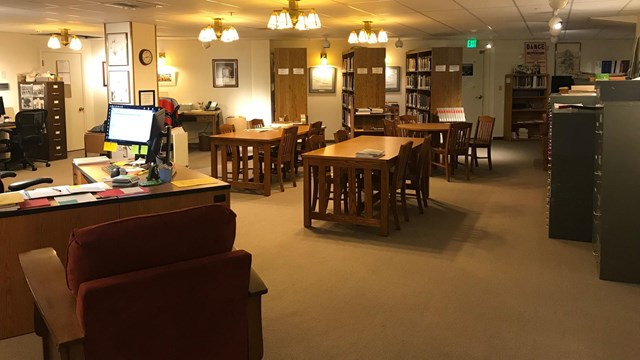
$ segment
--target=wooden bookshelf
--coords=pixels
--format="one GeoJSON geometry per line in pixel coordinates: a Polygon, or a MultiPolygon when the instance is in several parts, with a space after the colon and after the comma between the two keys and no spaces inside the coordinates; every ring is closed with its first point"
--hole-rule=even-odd
{"type": "Polygon", "coordinates": [[[504,130],[504,136],[506,140],[541,139],[541,128],[544,124],[543,116],[548,110],[549,84],[549,78],[548,74],[506,74],[505,79],[504,130]]]}
{"type": "Polygon", "coordinates": [[[343,126],[350,131],[352,137],[363,134],[383,134],[383,126],[385,102],[385,60],[386,50],[382,48],[353,48],[343,54],[342,77],[343,81],[342,98],[342,116],[343,126]],[[380,109],[381,113],[361,113],[356,109],[380,109]]]}
{"type": "Polygon", "coordinates": [[[307,57],[306,48],[275,48],[273,56],[274,70],[274,121],[283,118],[287,115],[290,121],[299,122],[301,113],[307,115],[307,82],[308,76],[307,71],[307,57]]]}
{"type": "Polygon", "coordinates": [[[439,47],[425,50],[411,50],[406,53],[406,75],[405,80],[406,86],[405,105],[407,114],[415,115],[419,122],[431,122],[436,121],[435,115],[438,108],[447,107],[462,107],[461,97],[462,81],[461,69],[462,65],[462,47],[439,47]]]}

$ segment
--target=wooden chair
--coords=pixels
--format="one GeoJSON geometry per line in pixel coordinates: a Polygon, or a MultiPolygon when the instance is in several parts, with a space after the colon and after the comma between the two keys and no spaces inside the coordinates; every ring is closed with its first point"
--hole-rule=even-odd
{"type": "Polygon", "coordinates": [[[341,129],[339,130],[337,130],[334,134],[334,142],[337,143],[348,140],[349,138],[349,133],[347,130],[341,129]]]}
{"type": "Polygon", "coordinates": [[[407,193],[409,195],[413,195],[416,197],[420,214],[424,213],[424,207],[427,207],[427,200],[429,196],[429,185],[432,158],[431,157],[431,135],[427,135],[417,154],[414,161],[410,160],[407,169],[406,190],[413,190],[413,194],[407,193]]]}
{"type": "MultiPolygon", "coordinates": [[[[400,115],[398,119],[398,123],[401,124],[406,124],[417,123],[417,117],[414,115],[408,114],[404,114],[406,115],[400,115]]],[[[411,132],[404,130],[397,129],[396,132],[398,135],[396,136],[408,137],[412,137],[413,135],[411,132]]]]}
{"type": "Polygon", "coordinates": [[[438,147],[433,149],[433,152],[438,155],[439,159],[433,162],[433,165],[444,168],[446,176],[446,180],[450,182],[450,175],[453,174],[455,165],[459,164],[457,160],[459,156],[464,156],[464,164],[466,168],[466,179],[469,180],[470,167],[473,163],[469,161],[470,156],[469,151],[469,143],[472,124],[467,122],[461,122],[459,123],[452,123],[443,147],[438,147]]]}
{"type": "Polygon", "coordinates": [[[264,123],[263,119],[256,119],[258,118],[248,121],[248,125],[247,123],[249,129],[262,128],[264,127],[264,123]]]}
{"type": "Polygon", "coordinates": [[[469,143],[471,150],[472,160],[477,168],[478,164],[478,159],[487,159],[489,167],[492,171],[491,148],[493,130],[495,122],[495,118],[490,116],[481,115],[479,116],[475,131],[475,135],[470,139],[469,143]],[[486,149],[486,156],[482,157],[478,156],[477,149],[482,148],[486,149]]]}
{"type": "Polygon", "coordinates": [[[397,207],[397,194],[400,190],[400,199],[405,221],[409,221],[408,213],[406,203],[406,174],[407,166],[413,145],[412,141],[409,141],[401,146],[397,158],[390,176],[389,192],[390,196],[390,200],[389,202],[394,218],[396,229],[400,230],[400,225],[397,207]]]}
{"type": "Polygon", "coordinates": [[[398,132],[397,125],[395,121],[385,119],[383,122],[384,130],[384,136],[398,136],[398,132]]]}
{"type": "MultiPolygon", "coordinates": [[[[284,192],[283,177],[283,173],[285,166],[289,171],[293,186],[296,187],[295,174],[295,147],[297,139],[297,127],[293,126],[287,128],[283,128],[280,142],[278,147],[277,156],[271,158],[271,164],[264,164],[261,168],[263,172],[269,171],[272,165],[275,165],[276,172],[278,176],[281,191],[284,192]]],[[[260,159],[261,163],[264,162],[264,156],[260,153],[260,159]]],[[[264,176],[261,172],[260,177],[264,176]]]]}

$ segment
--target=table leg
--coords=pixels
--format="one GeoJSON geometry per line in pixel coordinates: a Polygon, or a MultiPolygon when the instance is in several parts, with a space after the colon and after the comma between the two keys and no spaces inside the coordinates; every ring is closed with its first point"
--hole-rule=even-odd
{"type": "Polygon", "coordinates": [[[385,236],[389,236],[389,218],[388,214],[389,206],[389,170],[385,165],[381,170],[381,191],[380,195],[381,199],[380,210],[380,235],[385,236]]]}
{"type": "Polygon", "coordinates": [[[264,179],[263,186],[264,192],[264,196],[271,196],[271,157],[270,144],[267,143],[262,145],[263,149],[264,157],[265,160],[263,165],[264,179]]]}
{"type": "Polygon", "coordinates": [[[310,208],[311,204],[311,171],[308,160],[303,158],[303,172],[304,176],[303,185],[303,221],[305,227],[311,227],[312,223],[310,214],[311,210],[310,208]]]}
{"type": "Polygon", "coordinates": [[[211,140],[210,153],[211,151],[210,159],[211,157],[211,177],[216,178],[218,177],[218,168],[217,153],[218,145],[213,142],[215,141],[211,140]]]}

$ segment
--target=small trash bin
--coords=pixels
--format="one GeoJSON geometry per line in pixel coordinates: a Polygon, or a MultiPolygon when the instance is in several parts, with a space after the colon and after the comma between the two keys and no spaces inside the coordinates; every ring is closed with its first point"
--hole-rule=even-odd
{"type": "Polygon", "coordinates": [[[213,134],[210,132],[200,132],[199,135],[199,150],[202,151],[210,151],[211,147],[210,144],[210,140],[209,136],[213,134]]]}

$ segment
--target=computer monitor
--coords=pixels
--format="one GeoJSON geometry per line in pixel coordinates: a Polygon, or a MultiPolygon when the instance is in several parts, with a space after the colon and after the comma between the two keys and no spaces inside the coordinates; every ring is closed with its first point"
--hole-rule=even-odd
{"type": "Polygon", "coordinates": [[[159,153],[162,142],[162,135],[164,128],[164,124],[165,114],[164,109],[151,106],[141,106],[109,104],[105,133],[105,141],[127,146],[132,145],[148,146],[146,159],[148,164],[150,162],[155,162],[155,157],[159,153]]]}
{"type": "Polygon", "coordinates": [[[4,105],[3,98],[4,97],[0,96],[0,116],[2,116],[6,114],[6,111],[4,105]]]}

